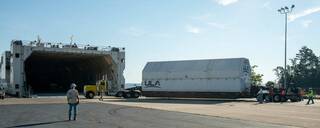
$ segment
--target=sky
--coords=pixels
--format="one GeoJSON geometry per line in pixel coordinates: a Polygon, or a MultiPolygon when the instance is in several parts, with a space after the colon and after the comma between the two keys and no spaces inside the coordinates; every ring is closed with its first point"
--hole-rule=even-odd
{"type": "Polygon", "coordinates": [[[44,42],[60,42],[69,43],[72,35],[74,42],[81,44],[88,44],[102,46],[126,47],[126,61],[125,78],[127,83],[140,83],[143,68],[148,61],[156,61],[185,60],[201,59],[232,58],[244,57],[250,60],[251,65],[258,65],[257,72],[263,74],[263,82],[276,80],[273,69],[284,64],[284,26],[285,16],[276,11],[281,7],[295,5],[295,7],[288,17],[288,59],[293,58],[298,51],[302,46],[306,46],[312,49],[317,56],[320,56],[320,0],[65,0],[61,1],[53,0],[30,0],[26,1],[18,0],[0,0],[0,52],[10,49],[10,44],[11,40],[36,40],[38,35],[44,42]]]}

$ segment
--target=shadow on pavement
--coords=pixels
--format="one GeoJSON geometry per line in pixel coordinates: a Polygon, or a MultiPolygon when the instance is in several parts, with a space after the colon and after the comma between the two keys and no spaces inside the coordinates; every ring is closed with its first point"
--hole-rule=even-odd
{"type": "Polygon", "coordinates": [[[126,102],[149,103],[161,103],[178,104],[218,104],[232,102],[248,102],[246,101],[239,100],[221,99],[189,99],[171,98],[153,98],[151,99],[121,99],[117,100],[107,101],[105,102],[126,102]]]}
{"type": "Polygon", "coordinates": [[[43,125],[53,124],[57,123],[66,122],[70,122],[67,120],[64,120],[60,121],[53,121],[49,122],[37,123],[26,124],[14,126],[8,127],[5,128],[14,128],[25,127],[29,127],[43,125]]]}

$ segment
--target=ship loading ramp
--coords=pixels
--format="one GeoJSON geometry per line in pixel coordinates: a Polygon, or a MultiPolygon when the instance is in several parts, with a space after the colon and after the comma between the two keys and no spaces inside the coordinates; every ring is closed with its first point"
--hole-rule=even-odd
{"type": "MultiPolygon", "coordinates": [[[[108,87],[108,94],[113,95],[124,88],[125,80],[123,74],[125,66],[125,53],[124,48],[108,47],[102,48],[88,45],[84,46],[73,44],[64,45],[60,43],[59,44],[40,42],[25,42],[18,40],[16,40],[11,42],[10,59],[10,63],[1,63],[1,74],[1,79],[6,79],[9,84],[7,93],[21,97],[29,97],[34,94],[45,93],[65,93],[70,87],[70,83],[76,83],[80,92],[82,92],[83,86],[89,84],[94,84],[100,80],[108,80],[110,84],[108,87]],[[2,70],[11,70],[8,72],[2,70]],[[11,68],[2,68],[2,67],[9,67],[11,68]]],[[[2,55],[8,55],[7,53],[2,55]]]]}

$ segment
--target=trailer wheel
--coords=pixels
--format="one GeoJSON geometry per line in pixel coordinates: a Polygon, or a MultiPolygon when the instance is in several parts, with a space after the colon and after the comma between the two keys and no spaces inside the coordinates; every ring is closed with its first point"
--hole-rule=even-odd
{"type": "Polygon", "coordinates": [[[297,102],[299,100],[295,99],[290,99],[291,102],[297,102]]]}
{"type": "Polygon", "coordinates": [[[264,98],[266,102],[271,102],[272,100],[271,101],[271,96],[269,96],[268,94],[264,96],[266,97],[264,98]]]}
{"type": "Polygon", "coordinates": [[[287,102],[289,100],[285,97],[281,97],[281,102],[287,102]]]}
{"type": "Polygon", "coordinates": [[[280,95],[274,95],[273,100],[275,102],[280,102],[281,100],[281,99],[280,95]]]}
{"type": "Polygon", "coordinates": [[[123,96],[125,98],[132,98],[131,95],[131,93],[129,92],[125,92],[123,96]]]}
{"type": "Polygon", "coordinates": [[[116,97],[123,97],[124,96],[124,92],[123,91],[119,91],[116,95],[116,97]]]}
{"type": "Polygon", "coordinates": [[[295,102],[299,101],[299,97],[297,96],[292,96],[290,99],[291,102],[295,102]]]}
{"type": "Polygon", "coordinates": [[[133,92],[132,95],[133,98],[138,98],[141,94],[138,92],[133,92]]]}
{"type": "Polygon", "coordinates": [[[86,94],[86,98],[91,99],[95,98],[93,97],[95,96],[93,92],[87,92],[86,94]]]}

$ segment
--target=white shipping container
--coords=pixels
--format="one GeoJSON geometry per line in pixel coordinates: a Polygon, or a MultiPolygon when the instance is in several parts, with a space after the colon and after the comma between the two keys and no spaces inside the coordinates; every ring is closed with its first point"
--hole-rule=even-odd
{"type": "Polygon", "coordinates": [[[245,58],[231,58],[227,59],[220,59],[198,60],[173,61],[155,62],[148,62],[143,70],[142,77],[143,80],[142,85],[143,94],[148,94],[146,95],[153,96],[148,92],[156,92],[161,95],[161,92],[166,92],[162,94],[170,92],[203,92],[201,93],[216,92],[221,93],[232,92],[236,93],[249,92],[250,90],[250,76],[251,71],[250,67],[249,60],[245,58]]]}

